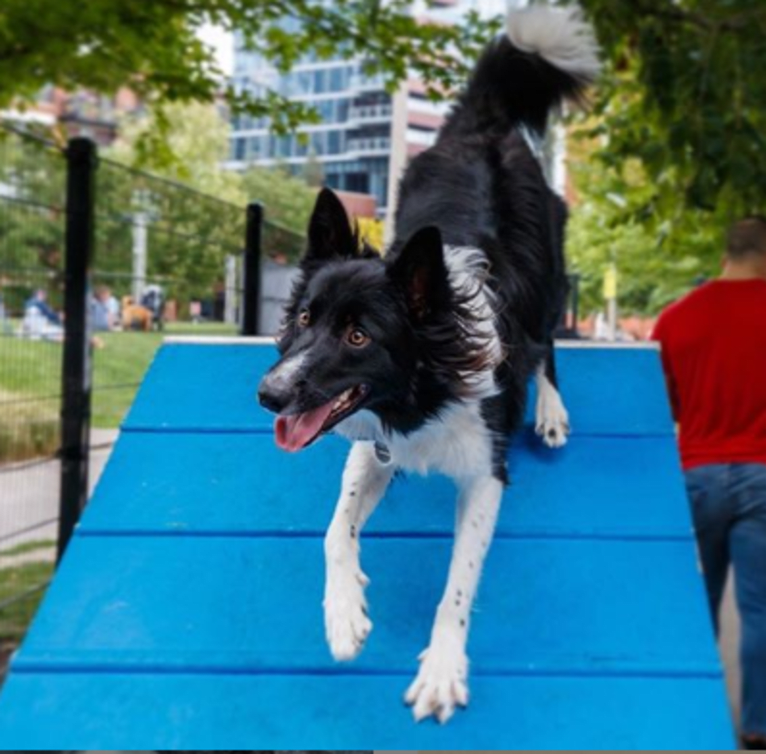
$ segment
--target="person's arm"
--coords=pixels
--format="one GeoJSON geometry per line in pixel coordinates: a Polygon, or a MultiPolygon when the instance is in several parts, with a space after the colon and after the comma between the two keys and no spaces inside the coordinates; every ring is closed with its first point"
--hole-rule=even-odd
{"type": "Polygon", "coordinates": [[[37,301],[37,308],[46,319],[52,324],[57,325],[61,325],[61,320],[58,314],[44,301],[37,301]]]}
{"type": "Polygon", "coordinates": [[[658,319],[652,332],[651,339],[660,343],[661,360],[674,421],[680,422],[680,405],[676,381],[673,374],[671,349],[668,336],[668,327],[666,319],[663,312],[658,319]]]}

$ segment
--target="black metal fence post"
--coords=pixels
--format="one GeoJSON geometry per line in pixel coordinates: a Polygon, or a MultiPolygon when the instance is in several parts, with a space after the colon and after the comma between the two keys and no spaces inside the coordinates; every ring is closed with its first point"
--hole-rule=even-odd
{"type": "Polygon", "coordinates": [[[258,335],[259,325],[261,274],[261,249],[263,214],[263,206],[258,203],[251,203],[247,205],[246,226],[246,235],[243,268],[243,314],[241,335],[258,335]]]}
{"type": "Polygon", "coordinates": [[[87,500],[91,398],[91,351],[88,323],[88,297],[90,290],[90,273],[94,250],[94,228],[95,172],[97,161],[96,145],[87,138],[70,139],[66,152],[67,166],[66,200],[64,323],[64,346],[63,351],[60,516],[58,537],[57,558],[61,558],[87,500]]]}

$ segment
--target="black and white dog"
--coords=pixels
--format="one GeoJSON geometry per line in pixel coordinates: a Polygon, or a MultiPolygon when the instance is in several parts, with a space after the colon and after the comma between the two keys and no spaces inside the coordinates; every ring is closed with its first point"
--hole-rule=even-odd
{"type": "Polygon", "coordinates": [[[566,99],[578,100],[599,69],[592,30],[573,9],[533,8],[509,14],[506,34],[489,44],[434,144],[411,162],[401,183],[393,242],[383,258],[358,240],[339,201],[330,190],[321,191],[310,223],[308,247],[279,340],[281,359],[263,379],[258,395],[263,405],[276,413],[276,443],[286,450],[297,452],[331,429],[353,440],[337,507],[326,536],[325,624],[330,650],[338,661],[358,655],[371,629],[364,592],[367,580],[360,566],[359,535],[397,469],[442,472],[456,480],[459,490],[454,549],[446,586],[417,676],[404,696],[418,720],[433,714],[442,722],[468,700],[466,643],[471,609],[507,478],[506,458],[509,436],[522,423],[529,377],[537,380],[536,430],[550,447],[563,446],[569,430],[568,416],[557,390],[551,337],[562,310],[567,286],[562,249],[566,210],[563,201],[549,189],[530,144],[543,135],[549,112],[566,99]]]}

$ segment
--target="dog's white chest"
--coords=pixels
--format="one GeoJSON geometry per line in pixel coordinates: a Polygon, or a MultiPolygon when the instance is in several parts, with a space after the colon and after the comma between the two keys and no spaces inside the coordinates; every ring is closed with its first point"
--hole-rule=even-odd
{"type": "Polygon", "coordinates": [[[431,470],[436,470],[454,478],[473,476],[478,473],[491,473],[492,451],[491,436],[480,413],[478,401],[467,404],[456,404],[447,408],[438,419],[429,421],[422,428],[408,436],[394,435],[390,440],[389,448],[393,463],[404,469],[424,474],[431,470]]]}

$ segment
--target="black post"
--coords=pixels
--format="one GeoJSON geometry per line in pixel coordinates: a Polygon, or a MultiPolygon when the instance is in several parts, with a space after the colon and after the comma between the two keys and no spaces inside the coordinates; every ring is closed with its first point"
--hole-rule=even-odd
{"type": "Polygon", "coordinates": [[[261,283],[261,243],[263,216],[263,209],[260,203],[251,203],[247,206],[246,225],[246,235],[243,268],[243,314],[241,334],[246,336],[251,335],[257,335],[259,330],[260,291],[261,283]]]}
{"type": "Polygon", "coordinates": [[[90,290],[90,273],[94,247],[94,207],[97,154],[95,143],[85,138],[70,139],[66,152],[67,166],[66,222],[65,244],[64,341],[63,357],[60,514],[57,555],[60,560],[87,501],[91,396],[91,351],[88,327],[88,298],[90,290]]]}

